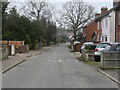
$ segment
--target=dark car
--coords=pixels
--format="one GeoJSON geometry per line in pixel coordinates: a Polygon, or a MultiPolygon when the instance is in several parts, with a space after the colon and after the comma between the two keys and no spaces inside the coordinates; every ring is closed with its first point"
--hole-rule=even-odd
{"type": "Polygon", "coordinates": [[[120,43],[114,43],[111,47],[107,47],[103,50],[106,51],[120,51],[120,43]]]}

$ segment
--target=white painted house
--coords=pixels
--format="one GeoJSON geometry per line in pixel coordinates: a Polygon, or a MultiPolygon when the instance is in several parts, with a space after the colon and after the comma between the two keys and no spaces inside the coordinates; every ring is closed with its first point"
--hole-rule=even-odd
{"type": "Polygon", "coordinates": [[[101,22],[102,34],[101,41],[104,42],[115,42],[115,12],[113,10],[107,13],[107,14],[103,16],[101,22]]]}

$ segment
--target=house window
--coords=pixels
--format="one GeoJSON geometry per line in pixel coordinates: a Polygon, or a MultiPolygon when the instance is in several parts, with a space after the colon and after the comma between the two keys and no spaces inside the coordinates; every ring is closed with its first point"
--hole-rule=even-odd
{"type": "Polygon", "coordinates": [[[98,35],[97,40],[98,41],[100,42],[101,40],[101,36],[98,35]]]}
{"type": "Polygon", "coordinates": [[[107,35],[105,38],[105,42],[107,42],[107,35]]]}
{"type": "Polygon", "coordinates": [[[104,27],[104,20],[102,20],[102,24],[101,25],[103,29],[104,27]]]}
{"type": "Polygon", "coordinates": [[[99,41],[99,34],[97,37],[97,41],[99,41]]]}
{"type": "Polygon", "coordinates": [[[100,28],[100,22],[98,20],[98,31],[100,28]]]}
{"type": "Polygon", "coordinates": [[[118,25],[120,25],[120,13],[119,11],[119,15],[118,19],[119,21],[118,20],[118,25]]]}
{"type": "Polygon", "coordinates": [[[99,41],[101,41],[101,36],[99,36],[99,41]]]}
{"type": "Polygon", "coordinates": [[[102,36],[102,42],[104,42],[104,36],[102,36]]]}
{"type": "Polygon", "coordinates": [[[118,40],[120,43],[120,33],[118,36],[118,40]]]}
{"type": "Polygon", "coordinates": [[[106,24],[106,29],[108,26],[108,22],[106,18],[105,22],[106,24]]]}

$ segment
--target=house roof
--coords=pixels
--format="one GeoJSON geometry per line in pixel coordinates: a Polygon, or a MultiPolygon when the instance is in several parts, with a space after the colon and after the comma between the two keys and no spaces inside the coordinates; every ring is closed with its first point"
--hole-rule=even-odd
{"type": "Polygon", "coordinates": [[[108,15],[113,11],[120,10],[120,3],[119,3],[116,5],[108,11],[108,12],[97,17],[96,20],[100,20],[104,17],[108,15]]]}
{"type": "Polygon", "coordinates": [[[85,26],[83,27],[85,27],[92,23],[92,22],[101,20],[102,18],[108,15],[113,11],[117,11],[120,10],[120,1],[119,3],[109,10],[107,13],[103,14],[100,15],[91,20],[91,22],[90,22],[85,26]]]}

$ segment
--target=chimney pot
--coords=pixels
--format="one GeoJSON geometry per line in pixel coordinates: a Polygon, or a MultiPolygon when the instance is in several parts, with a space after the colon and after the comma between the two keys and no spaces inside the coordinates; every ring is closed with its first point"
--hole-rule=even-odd
{"type": "Polygon", "coordinates": [[[104,14],[108,12],[108,10],[107,5],[106,7],[102,7],[101,10],[101,14],[104,14]]]}

